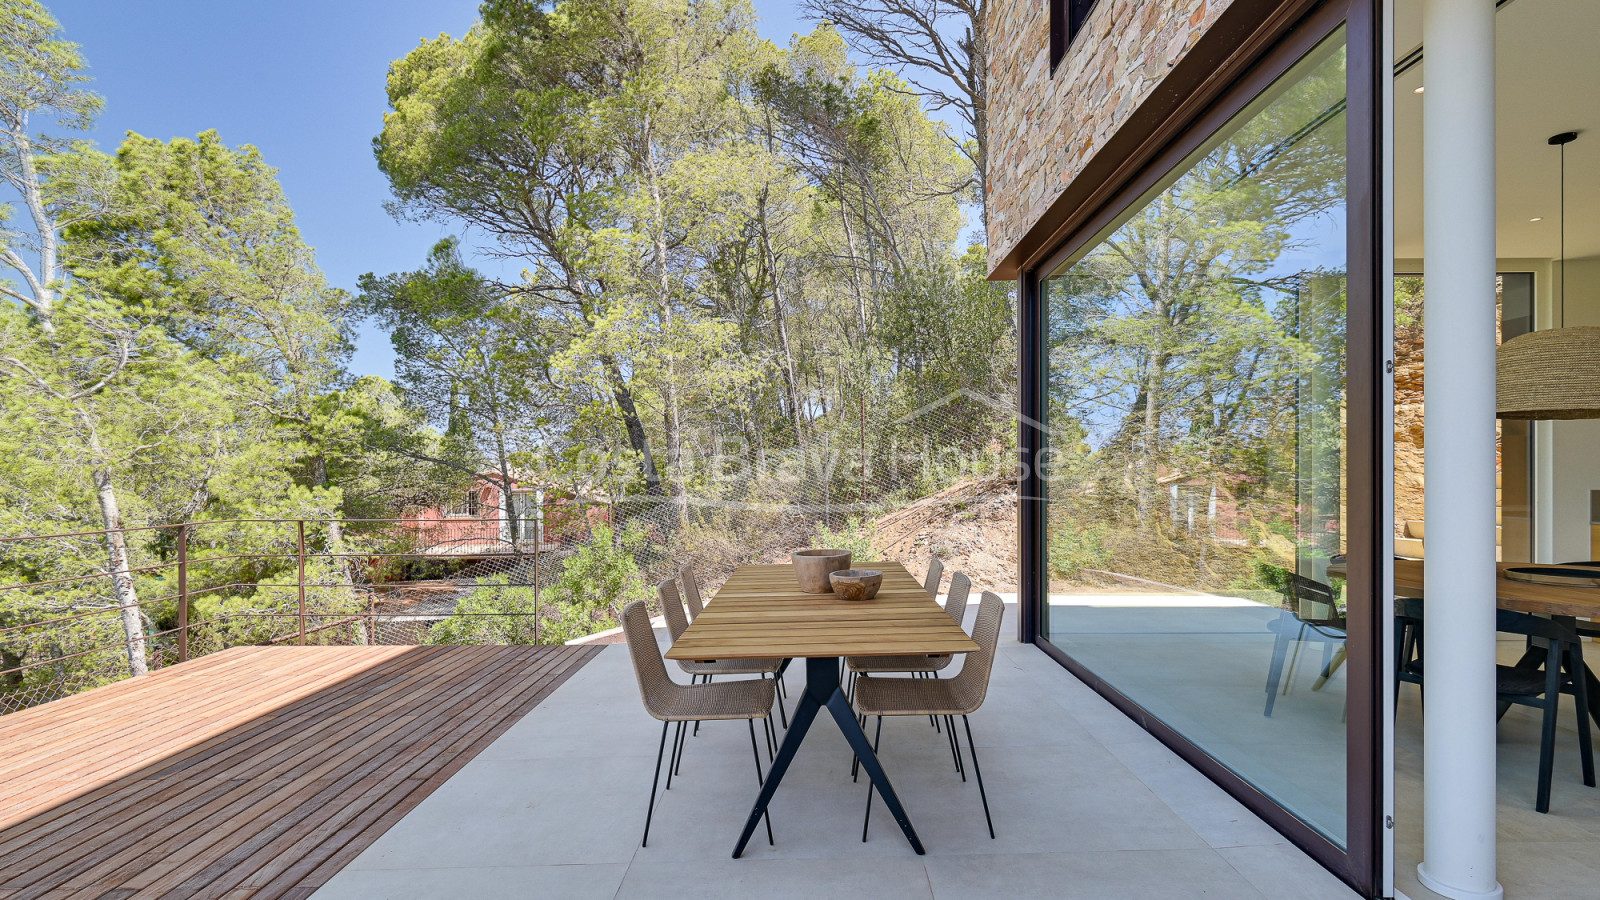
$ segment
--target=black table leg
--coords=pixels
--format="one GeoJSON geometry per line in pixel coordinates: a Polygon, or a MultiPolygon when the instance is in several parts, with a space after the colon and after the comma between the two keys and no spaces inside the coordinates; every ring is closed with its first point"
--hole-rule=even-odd
{"type": "Polygon", "coordinates": [[[807,686],[792,716],[783,742],[732,855],[739,859],[767,809],[769,803],[800,745],[818,713],[825,706],[831,713],[893,817],[900,825],[909,843],[917,854],[922,855],[925,851],[903,807],[888,780],[840,687],[839,662],[838,658],[807,658],[807,686]]]}

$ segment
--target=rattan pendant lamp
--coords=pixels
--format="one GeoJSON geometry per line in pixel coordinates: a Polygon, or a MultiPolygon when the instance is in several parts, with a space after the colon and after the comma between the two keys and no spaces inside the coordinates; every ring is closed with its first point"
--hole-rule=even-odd
{"type": "Polygon", "coordinates": [[[1561,322],[1558,328],[1530,332],[1504,342],[1499,349],[1497,363],[1497,406],[1499,418],[1537,420],[1600,418],[1600,327],[1565,326],[1565,145],[1578,138],[1577,132],[1566,132],[1549,137],[1548,144],[1561,147],[1561,322]]]}

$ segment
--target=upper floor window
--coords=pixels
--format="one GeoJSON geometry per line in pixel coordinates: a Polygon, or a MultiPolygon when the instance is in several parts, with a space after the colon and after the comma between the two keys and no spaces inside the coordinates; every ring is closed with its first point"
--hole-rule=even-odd
{"type": "Polygon", "coordinates": [[[463,498],[445,511],[447,516],[478,516],[480,499],[478,490],[474,489],[467,492],[463,498]]]}
{"type": "Polygon", "coordinates": [[[1049,15],[1051,66],[1052,72],[1064,57],[1088,18],[1097,0],[1049,0],[1049,15]]]}

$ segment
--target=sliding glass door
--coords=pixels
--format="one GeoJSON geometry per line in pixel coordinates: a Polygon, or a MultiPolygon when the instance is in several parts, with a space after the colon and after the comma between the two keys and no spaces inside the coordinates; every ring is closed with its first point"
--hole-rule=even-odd
{"type": "Polygon", "coordinates": [[[1024,409],[1038,419],[1034,444],[1048,448],[1033,483],[1042,498],[1023,520],[1025,554],[1032,553],[1031,637],[1301,845],[1358,886],[1372,884],[1376,771],[1374,574],[1379,523],[1374,474],[1379,383],[1370,195],[1370,166],[1371,102],[1352,103],[1353,57],[1368,65],[1372,56],[1351,41],[1352,25],[1331,26],[1189,148],[1031,276],[1037,328],[1035,393],[1024,409]]]}

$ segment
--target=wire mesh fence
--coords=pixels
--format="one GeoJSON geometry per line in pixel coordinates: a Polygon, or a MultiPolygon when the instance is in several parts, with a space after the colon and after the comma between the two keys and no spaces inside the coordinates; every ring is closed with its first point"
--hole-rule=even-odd
{"type": "MultiPolygon", "coordinates": [[[[864,558],[888,557],[919,568],[936,555],[992,581],[1015,570],[1015,418],[1006,404],[964,390],[927,404],[843,409],[784,449],[714,441],[688,446],[663,473],[661,491],[640,495],[598,490],[593,479],[534,509],[489,505],[470,511],[428,510],[393,519],[264,519],[199,521],[108,531],[17,535],[0,539],[0,714],[23,709],[94,687],[242,645],[338,646],[483,643],[512,644],[563,643],[613,626],[621,607],[633,599],[654,600],[653,584],[692,562],[707,596],[740,564],[783,561],[792,549],[819,544],[842,545],[864,558]],[[106,565],[113,533],[127,549],[123,568],[106,565]]],[[[595,459],[579,464],[599,473],[619,461],[595,459]]]]}

